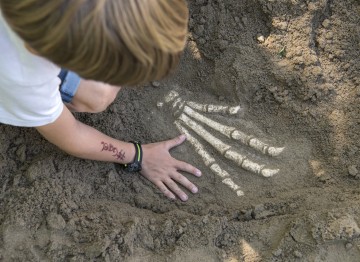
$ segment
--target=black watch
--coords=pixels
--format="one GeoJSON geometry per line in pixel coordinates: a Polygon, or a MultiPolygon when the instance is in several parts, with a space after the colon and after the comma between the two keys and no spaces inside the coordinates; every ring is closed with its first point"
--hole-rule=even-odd
{"type": "Polygon", "coordinates": [[[137,142],[131,141],[130,142],[134,144],[135,148],[135,158],[133,162],[131,163],[125,164],[123,165],[125,170],[129,172],[137,172],[142,170],[142,165],[141,167],[142,160],[142,156],[143,154],[141,144],[137,142]]]}

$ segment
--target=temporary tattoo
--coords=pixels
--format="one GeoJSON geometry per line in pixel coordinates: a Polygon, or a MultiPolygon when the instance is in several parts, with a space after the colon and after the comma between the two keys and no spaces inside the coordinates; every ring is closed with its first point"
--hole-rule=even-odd
{"type": "Polygon", "coordinates": [[[101,143],[103,147],[101,151],[107,151],[112,152],[114,157],[118,160],[124,160],[125,158],[125,152],[122,150],[121,149],[119,150],[111,144],[109,143],[101,142],[101,143]]]}

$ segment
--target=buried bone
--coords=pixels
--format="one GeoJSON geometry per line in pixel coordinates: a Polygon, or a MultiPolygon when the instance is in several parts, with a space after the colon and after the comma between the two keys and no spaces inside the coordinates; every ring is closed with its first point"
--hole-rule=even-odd
{"type": "Polygon", "coordinates": [[[214,158],[206,151],[201,143],[189,133],[187,129],[182,126],[179,121],[175,121],[175,124],[179,131],[187,135],[187,141],[189,141],[195,149],[195,150],[202,158],[206,166],[208,166],[212,171],[214,173],[218,176],[222,178],[223,178],[222,183],[226,184],[227,186],[236,192],[237,196],[242,196],[245,194],[244,193],[237,184],[234,183],[227,171],[224,170],[216,163],[214,158]]]}
{"type": "Polygon", "coordinates": [[[184,114],[181,114],[179,118],[181,120],[196,133],[200,136],[210,144],[218,151],[227,158],[235,162],[239,166],[251,172],[263,175],[265,177],[272,176],[280,171],[277,169],[268,169],[263,166],[253,162],[249,160],[244,156],[232,150],[230,146],[226,144],[211,134],[201,126],[184,114]]]}
{"type": "Polygon", "coordinates": [[[184,112],[188,115],[197,120],[207,125],[213,129],[223,134],[229,138],[236,140],[240,140],[243,144],[248,145],[253,148],[265,154],[272,156],[277,156],[284,150],[283,146],[282,148],[273,147],[266,144],[254,137],[247,135],[233,127],[226,126],[216,122],[196,112],[188,106],[184,106],[184,112]]]}
{"type": "Polygon", "coordinates": [[[164,101],[167,103],[174,101],[172,105],[173,105],[173,108],[177,107],[181,110],[184,105],[185,104],[195,110],[206,113],[223,113],[233,115],[237,114],[241,109],[241,107],[240,106],[236,106],[232,107],[228,106],[207,104],[202,104],[191,101],[187,101],[183,102],[179,95],[176,91],[172,91],[165,97],[164,101]]]}
{"type": "Polygon", "coordinates": [[[157,103],[158,108],[162,108],[165,104],[169,104],[175,118],[175,124],[179,131],[186,134],[190,143],[194,148],[197,154],[202,157],[205,164],[213,173],[222,179],[222,182],[235,192],[239,196],[243,196],[244,192],[240,188],[231,178],[229,173],[218,165],[214,158],[205,150],[203,144],[191,134],[194,132],[202,139],[209,143],[213,147],[224,157],[234,162],[239,166],[244,169],[254,173],[259,174],[265,177],[270,177],[279,172],[279,169],[273,169],[265,168],[265,166],[252,161],[232,148],[232,147],[210,133],[212,130],[216,131],[230,139],[238,141],[243,144],[248,146],[253,149],[271,157],[279,156],[285,148],[271,146],[263,142],[259,139],[251,135],[246,134],[238,129],[234,127],[224,125],[204,116],[204,113],[221,113],[231,115],[235,115],[241,110],[240,106],[211,105],[198,103],[191,101],[183,100],[176,91],[171,91],[162,102],[157,103]],[[201,124],[208,126],[211,130],[207,131],[201,124]]]}

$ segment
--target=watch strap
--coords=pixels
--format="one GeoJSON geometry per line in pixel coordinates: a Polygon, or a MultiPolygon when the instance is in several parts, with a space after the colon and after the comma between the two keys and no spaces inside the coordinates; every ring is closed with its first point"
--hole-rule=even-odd
{"type": "Polygon", "coordinates": [[[136,172],[141,171],[142,167],[141,166],[143,155],[141,143],[132,141],[130,141],[135,147],[135,154],[134,161],[131,163],[125,164],[123,165],[126,171],[131,172],[136,172]]]}

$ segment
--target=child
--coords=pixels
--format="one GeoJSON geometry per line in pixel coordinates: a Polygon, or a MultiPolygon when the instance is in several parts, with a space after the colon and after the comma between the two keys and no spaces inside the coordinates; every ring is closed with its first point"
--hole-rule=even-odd
{"type": "Polygon", "coordinates": [[[177,171],[185,171],[199,177],[202,173],[191,165],[172,158],[169,152],[170,149],[181,144],[187,138],[183,135],[168,141],[144,145],[116,140],[76,120],[70,111],[85,112],[99,112],[104,110],[116,97],[121,85],[133,85],[165,77],[176,65],[186,42],[188,12],[185,0],[4,0],[0,0],[0,64],[0,122],[11,125],[29,127],[34,127],[49,141],[68,153],[81,158],[119,163],[124,165],[128,171],[138,171],[153,183],[168,197],[172,199],[179,198],[184,202],[189,198],[177,183],[194,193],[198,191],[197,187],[177,171]]]}

